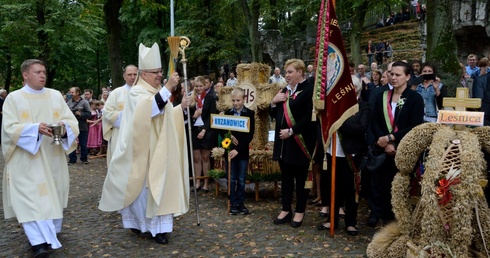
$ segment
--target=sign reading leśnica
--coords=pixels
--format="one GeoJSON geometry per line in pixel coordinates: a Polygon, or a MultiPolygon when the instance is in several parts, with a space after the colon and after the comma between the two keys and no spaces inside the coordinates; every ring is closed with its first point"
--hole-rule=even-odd
{"type": "Polygon", "coordinates": [[[461,111],[443,110],[439,110],[438,116],[437,123],[446,124],[468,125],[471,126],[483,126],[484,118],[484,112],[475,112],[461,111]]]}
{"type": "Polygon", "coordinates": [[[211,128],[225,130],[244,132],[249,132],[250,128],[250,124],[249,117],[241,116],[219,115],[215,114],[211,114],[211,128]]]}

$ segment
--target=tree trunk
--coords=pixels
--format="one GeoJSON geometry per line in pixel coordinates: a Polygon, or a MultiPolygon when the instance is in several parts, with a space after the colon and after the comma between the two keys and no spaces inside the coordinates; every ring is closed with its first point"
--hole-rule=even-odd
{"type": "Polygon", "coordinates": [[[124,84],[122,66],[123,66],[121,56],[122,27],[119,20],[119,12],[123,2],[123,0],[108,0],[104,5],[105,22],[107,27],[107,41],[110,66],[112,83],[112,88],[118,87],[124,84]]]}
{"type": "Polygon", "coordinates": [[[363,58],[362,56],[363,52],[360,43],[362,35],[364,21],[365,17],[365,13],[367,12],[368,6],[368,2],[364,0],[357,8],[353,10],[354,15],[352,17],[352,28],[350,32],[349,37],[351,49],[352,61],[356,64],[363,64],[363,58]]]}
{"type": "Polygon", "coordinates": [[[271,15],[269,22],[269,29],[275,29],[275,30],[279,29],[278,18],[278,10],[276,6],[277,6],[277,0],[269,0],[270,9],[271,15]]]}
{"type": "Polygon", "coordinates": [[[49,45],[49,37],[47,32],[42,28],[45,26],[46,20],[45,6],[47,4],[45,0],[37,0],[36,3],[36,19],[40,28],[37,33],[37,37],[39,42],[41,52],[39,58],[41,60],[45,63],[47,71],[47,78],[46,85],[50,87],[54,79],[56,72],[56,63],[51,63],[50,56],[51,51],[49,45]]]}
{"type": "Polygon", "coordinates": [[[4,50],[5,55],[6,59],[6,69],[5,80],[4,89],[8,91],[9,91],[11,83],[12,77],[12,57],[10,51],[11,50],[7,47],[5,47],[4,50]]]}
{"type": "Polygon", "coordinates": [[[447,72],[456,74],[460,72],[460,69],[457,57],[457,46],[453,32],[452,19],[448,19],[447,17],[453,17],[452,10],[452,0],[434,0],[432,1],[427,1],[427,60],[438,64],[441,70],[447,72]]]}
{"type": "Polygon", "coordinates": [[[248,26],[250,41],[251,44],[252,62],[263,62],[263,56],[260,43],[260,34],[258,30],[258,22],[260,7],[260,0],[253,0],[251,10],[248,5],[247,0],[240,0],[239,2],[241,6],[244,11],[246,19],[248,26]]]}

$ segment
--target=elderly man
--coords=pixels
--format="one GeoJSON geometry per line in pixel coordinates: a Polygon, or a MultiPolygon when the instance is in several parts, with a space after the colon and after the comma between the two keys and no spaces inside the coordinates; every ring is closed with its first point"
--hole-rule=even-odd
{"type": "Polygon", "coordinates": [[[173,216],[181,215],[188,211],[189,205],[189,182],[186,141],[184,133],[184,125],[183,106],[189,104],[191,98],[184,99],[182,106],[167,105],[172,92],[180,81],[177,73],[173,73],[165,86],[161,87],[162,77],[161,60],[158,46],[156,42],[150,49],[140,43],[139,50],[139,72],[135,84],[128,93],[122,115],[121,125],[115,151],[110,162],[100,201],[99,208],[104,211],[120,211],[124,228],[130,228],[134,233],[150,232],[157,243],[164,244],[169,243],[166,234],[173,231],[173,216]]]}
{"type": "Polygon", "coordinates": [[[42,60],[30,59],[23,62],[21,69],[24,85],[21,89],[12,92],[5,101],[3,108],[4,112],[2,132],[2,148],[5,161],[3,180],[3,208],[6,219],[14,217],[21,223],[34,252],[34,257],[47,257],[49,245],[53,249],[61,248],[61,244],[57,238],[57,233],[61,232],[63,213],[63,209],[67,207],[69,187],[69,175],[65,154],[76,148],[76,138],[78,134],[78,127],[77,120],[66,104],[60,92],[55,90],[44,87],[46,82],[46,69],[42,60]],[[53,134],[49,124],[60,124],[66,129],[61,146],[51,144],[53,134]]]}
{"type": "Polygon", "coordinates": [[[123,77],[126,83],[126,84],[113,90],[109,96],[104,106],[102,114],[102,119],[103,135],[104,139],[108,142],[107,154],[106,159],[108,167],[115,149],[116,144],[118,137],[121,120],[122,113],[125,103],[127,94],[133,85],[137,76],[138,67],[132,65],[128,65],[124,70],[123,77]]]}
{"type": "Polygon", "coordinates": [[[286,81],[286,80],[281,74],[281,69],[279,67],[275,67],[274,72],[274,73],[269,79],[269,83],[274,83],[285,84],[283,85],[287,84],[286,81]]]}

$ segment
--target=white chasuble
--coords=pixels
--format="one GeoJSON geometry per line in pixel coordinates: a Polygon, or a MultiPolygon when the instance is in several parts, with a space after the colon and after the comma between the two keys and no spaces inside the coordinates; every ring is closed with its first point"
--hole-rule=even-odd
{"type": "Polygon", "coordinates": [[[165,105],[163,114],[152,116],[152,109],[155,95],[161,88],[155,89],[144,81],[140,80],[137,85],[133,86],[128,94],[122,114],[121,125],[117,142],[109,167],[102,192],[99,208],[104,211],[117,211],[127,207],[135,201],[142,192],[143,186],[148,189],[146,212],[146,217],[151,218],[161,215],[173,214],[177,216],[189,211],[189,181],[186,142],[184,131],[183,113],[180,105],[174,108],[170,102],[165,105]]]}
{"type": "Polygon", "coordinates": [[[128,84],[117,88],[110,93],[108,98],[104,106],[102,113],[102,122],[103,138],[108,142],[107,151],[107,155],[106,157],[108,166],[109,166],[115,147],[118,137],[119,131],[119,127],[122,113],[126,100],[128,91],[132,88],[128,84]]]}
{"type": "Polygon", "coordinates": [[[66,104],[60,92],[52,89],[45,88],[39,91],[32,90],[27,85],[20,90],[14,91],[6,98],[3,108],[2,147],[5,163],[3,182],[3,205],[5,218],[16,217],[20,223],[45,220],[58,219],[63,218],[63,208],[67,207],[69,186],[69,176],[66,155],[76,149],[76,138],[79,132],[77,120],[66,104]],[[37,128],[40,122],[51,123],[56,123],[61,121],[65,123],[67,130],[67,138],[64,145],[51,145],[52,138],[40,135],[37,128]]]}

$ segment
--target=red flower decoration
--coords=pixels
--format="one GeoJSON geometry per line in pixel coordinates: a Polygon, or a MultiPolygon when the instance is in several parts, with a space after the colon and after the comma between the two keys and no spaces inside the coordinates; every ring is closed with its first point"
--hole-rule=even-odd
{"type": "Polygon", "coordinates": [[[455,185],[460,183],[460,178],[456,178],[449,180],[445,179],[447,178],[443,178],[438,181],[438,186],[439,186],[436,191],[440,199],[438,203],[440,205],[444,206],[448,204],[451,200],[452,198],[452,194],[450,190],[450,186],[455,185]]]}

